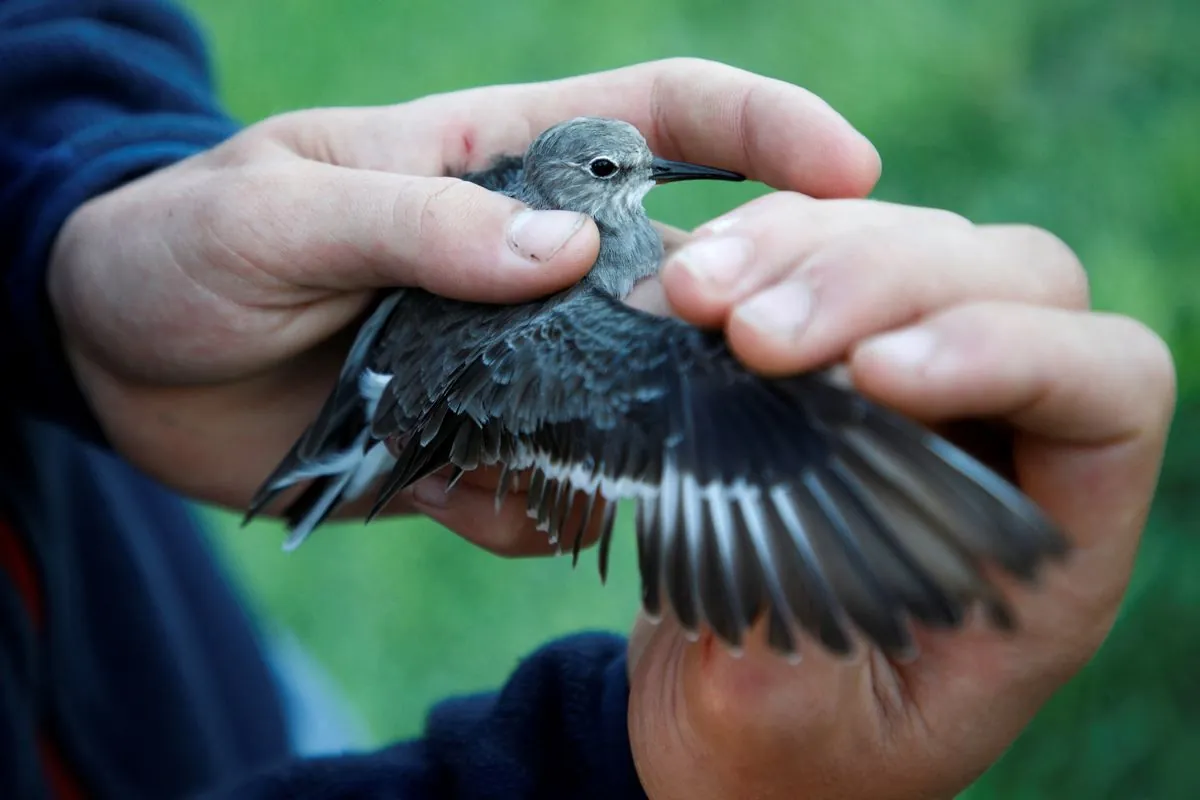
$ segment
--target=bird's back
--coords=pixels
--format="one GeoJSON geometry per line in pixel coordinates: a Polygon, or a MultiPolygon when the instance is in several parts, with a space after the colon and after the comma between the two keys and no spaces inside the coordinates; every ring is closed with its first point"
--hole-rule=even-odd
{"type": "Polygon", "coordinates": [[[509,195],[518,194],[520,186],[524,184],[524,157],[520,155],[504,155],[495,159],[489,167],[483,170],[467,173],[460,177],[464,180],[479,185],[487,189],[509,195]]]}

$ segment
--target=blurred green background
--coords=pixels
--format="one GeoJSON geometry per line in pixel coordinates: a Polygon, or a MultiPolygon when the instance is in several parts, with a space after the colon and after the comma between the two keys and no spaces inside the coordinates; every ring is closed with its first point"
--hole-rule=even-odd
{"type": "MultiPolygon", "coordinates": [[[[980,221],[1025,221],[1048,227],[1074,247],[1091,270],[1096,305],[1138,316],[1170,341],[1180,368],[1180,403],[1162,483],[1134,581],[1117,628],[1094,662],[1054,699],[1004,759],[968,793],[970,797],[1200,797],[1200,484],[1190,478],[1200,459],[1200,7],[1194,0],[1102,1],[859,0],[853,3],[803,1],[625,0],[576,5],[544,0],[385,3],[372,0],[188,0],[212,37],[223,96],[244,122],[302,106],[391,103],[431,93],[494,83],[549,79],[673,55],[710,57],[806,86],[828,100],[877,143],[886,164],[878,198],[950,208],[980,221]]],[[[295,633],[329,669],[366,719],[377,742],[415,733],[429,704],[450,694],[494,686],[510,672],[519,657],[555,636],[588,627],[624,630],[634,613],[637,595],[631,536],[619,536],[610,586],[600,587],[591,553],[573,573],[568,560],[506,561],[477,552],[434,526],[418,522],[338,526],[324,531],[293,556],[280,553],[280,529],[268,522],[240,531],[228,515],[215,513],[217,542],[263,615],[295,633]]],[[[750,197],[752,187],[698,187],[654,193],[650,206],[657,217],[692,226],[750,197]]]]}

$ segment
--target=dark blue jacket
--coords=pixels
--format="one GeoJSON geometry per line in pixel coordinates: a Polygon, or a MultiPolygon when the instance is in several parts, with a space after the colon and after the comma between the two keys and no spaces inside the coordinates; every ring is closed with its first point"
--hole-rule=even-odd
{"type": "Polygon", "coordinates": [[[432,710],[424,737],[373,753],[302,761],[291,756],[280,693],[262,654],[256,629],[209,553],[185,503],[111,454],[64,360],[46,295],[44,274],[50,247],[63,222],[82,202],[135,177],[213,145],[238,129],[215,101],[203,44],[188,21],[170,4],[145,0],[0,0],[0,473],[0,798],[74,797],[167,798],[210,792],[223,797],[489,798],[642,797],[627,744],[624,640],[606,635],[580,635],[545,647],[523,663],[499,693],[446,701],[432,710]]]}

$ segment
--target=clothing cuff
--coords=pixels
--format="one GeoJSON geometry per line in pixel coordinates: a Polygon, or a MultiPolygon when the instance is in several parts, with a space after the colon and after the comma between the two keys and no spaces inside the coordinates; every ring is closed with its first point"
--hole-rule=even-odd
{"type": "MultiPolygon", "coordinates": [[[[27,376],[30,385],[12,388],[18,404],[31,414],[66,426],[93,443],[105,444],[104,436],[69,366],[49,297],[46,278],[52,248],[61,228],[71,214],[90,199],[211,147],[236,132],[237,126],[230,120],[163,115],[150,119],[139,117],[134,125],[126,119],[131,135],[123,136],[120,126],[112,124],[87,131],[42,154],[25,173],[26,182],[43,185],[53,181],[55,188],[40,197],[26,223],[30,228],[23,238],[25,247],[15,257],[7,277],[11,319],[8,327],[13,340],[6,343],[13,350],[11,362],[23,365],[16,374],[27,376]]],[[[12,187],[19,198],[22,186],[12,187]]]]}

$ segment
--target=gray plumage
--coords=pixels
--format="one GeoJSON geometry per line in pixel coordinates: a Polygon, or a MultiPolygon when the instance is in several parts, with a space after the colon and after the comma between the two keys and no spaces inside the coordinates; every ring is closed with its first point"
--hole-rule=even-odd
{"type": "Polygon", "coordinates": [[[584,118],[554,126],[536,139],[524,156],[504,156],[489,169],[463,178],[540,208],[587,212],[602,235],[598,262],[578,285],[536,302],[501,306],[447,300],[416,289],[398,289],[381,301],[358,335],[327,403],[252,501],[248,520],[282,491],[308,479],[312,484],[283,512],[294,548],[341,503],[361,495],[381,477],[376,512],[401,489],[448,466],[455,477],[483,465],[502,465],[498,505],[519,471],[532,470],[527,511],[555,541],[568,536],[577,556],[582,532],[600,527],[600,574],[606,573],[616,499],[636,498],[638,554],[644,609],[654,617],[668,605],[691,633],[707,624],[729,647],[740,647],[750,625],[766,614],[769,644],[781,653],[796,654],[800,630],[838,654],[852,650],[851,626],[891,655],[912,653],[911,619],[935,627],[958,627],[969,605],[981,604],[999,627],[1014,624],[1006,600],[982,571],[990,564],[1030,581],[1041,563],[1068,551],[1064,537],[1034,504],[1008,482],[944,439],[864,398],[823,370],[776,380],[749,373],[730,353],[720,333],[630,308],[621,301],[638,281],[658,273],[663,247],[641,204],[654,183],[689,178],[742,179],[734,173],[655,159],[635,127],[615,120],[584,118]]]}

